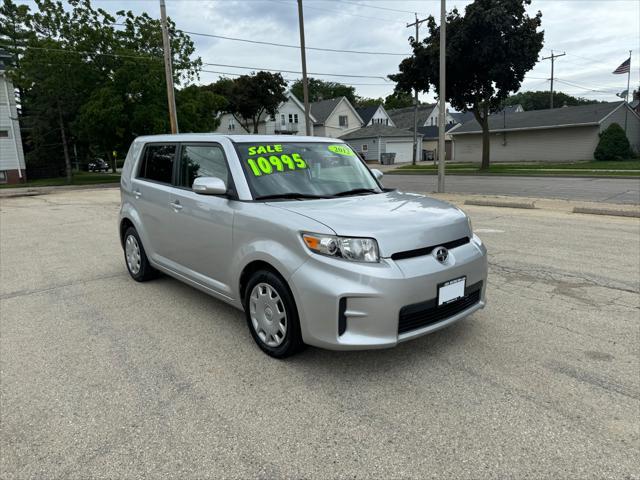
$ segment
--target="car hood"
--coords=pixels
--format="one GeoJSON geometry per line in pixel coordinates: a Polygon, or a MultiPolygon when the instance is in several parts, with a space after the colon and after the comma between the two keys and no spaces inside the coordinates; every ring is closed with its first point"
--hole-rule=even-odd
{"type": "Polygon", "coordinates": [[[466,215],[459,209],[448,203],[418,194],[391,191],[373,195],[362,195],[331,199],[277,202],[271,202],[270,205],[291,211],[315,220],[325,225],[341,236],[372,237],[377,240],[381,256],[388,257],[395,253],[437,245],[471,235],[466,215]]]}

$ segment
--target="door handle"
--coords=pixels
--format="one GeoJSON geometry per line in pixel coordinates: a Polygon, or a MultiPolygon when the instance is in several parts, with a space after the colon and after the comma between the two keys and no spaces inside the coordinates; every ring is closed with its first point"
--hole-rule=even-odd
{"type": "Polygon", "coordinates": [[[179,201],[175,200],[174,202],[170,202],[171,207],[176,211],[178,211],[182,209],[183,208],[179,201]]]}
{"type": "Polygon", "coordinates": [[[142,195],[142,193],[138,190],[133,190],[133,194],[136,199],[139,199],[142,195]]]}

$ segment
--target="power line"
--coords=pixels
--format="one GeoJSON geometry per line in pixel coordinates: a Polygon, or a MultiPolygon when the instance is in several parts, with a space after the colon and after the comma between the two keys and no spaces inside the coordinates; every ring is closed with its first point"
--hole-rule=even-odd
{"type": "MultiPolygon", "coordinates": [[[[252,67],[232,65],[227,64],[207,63],[203,62],[203,65],[222,67],[235,68],[258,71],[267,71],[281,73],[286,73],[301,74],[302,72],[298,71],[279,69],[266,68],[258,67],[252,67]]],[[[309,72],[308,75],[323,76],[343,77],[350,78],[362,78],[379,79],[386,80],[385,76],[359,75],[343,74],[329,73],[309,72]]]]}
{"type": "MultiPolygon", "coordinates": [[[[396,24],[405,22],[385,19],[379,17],[375,17],[367,16],[345,12],[337,12],[333,10],[326,9],[305,5],[305,9],[309,9],[326,12],[333,14],[333,16],[340,15],[344,15],[361,18],[372,20],[375,20],[387,23],[392,23],[396,24]]],[[[275,2],[283,4],[292,4],[286,0],[267,0],[271,2],[275,2]]]]}
{"type": "Polygon", "coordinates": [[[376,6],[367,4],[354,2],[346,0],[337,0],[338,2],[363,7],[375,9],[395,12],[413,14],[428,15],[423,12],[416,12],[385,7],[376,6]]]}
{"type": "MultiPolygon", "coordinates": [[[[300,45],[294,45],[254,40],[218,35],[182,30],[180,30],[181,32],[192,35],[208,37],[256,44],[267,45],[289,48],[299,49],[300,45]]],[[[312,50],[329,52],[358,54],[377,55],[404,56],[408,56],[412,53],[378,52],[370,51],[361,51],[341,49],[336,49],[306,46],[306,50],[312,50]]]]}

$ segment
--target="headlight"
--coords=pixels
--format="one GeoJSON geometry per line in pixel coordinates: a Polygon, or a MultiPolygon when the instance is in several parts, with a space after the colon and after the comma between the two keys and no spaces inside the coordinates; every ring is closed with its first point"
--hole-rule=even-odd
{"type": "Polygon", "coordinates": [[[375,239],[371,238],[354,238],[317,234],[305,233],[301,235],[308,248],[315,253],[356,262],[361,262],[374,263],[379,261],[378,245],[375,239]]]}

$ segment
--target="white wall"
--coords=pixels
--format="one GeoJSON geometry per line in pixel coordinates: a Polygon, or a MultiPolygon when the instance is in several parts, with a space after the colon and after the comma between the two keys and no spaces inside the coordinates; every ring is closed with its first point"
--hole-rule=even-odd
{"type": "MultiPolygon", "coordinates": [[[[530,130],[502,133],[491,133],[490,156],[492,162],[568,162],[593,160],[593,154],[598,142],[599,126],[574,127],[550,129],[530,130]]],[[[454,139],[454,161],[459,162],[480,162],[482,155],[482,135],[478,134],[472,134],[452,135],[454,139]]]]}
{"type": "Polygon", "coordinates": [[[336,138],[356,130],[363,126],[361,121],[354,111],[344,98],[336,107],[332,114],[328,117],[323,126],[316,126],[314,129],[314,135],[336,138]],[[339,127],[339,117],[346,114],[348,118],[348,127],[339,127]]]}
{"type": "MultiPolygon", "coordinates": [[[[424,126],[438,126],[439,112],[438,104],[437,103],[433,109],[423,125],[424,126]]],[[[448,107],[446,113],[446,118],[447,124],[456,123],[453,117],[449,114],[448,107]]]]}
{"type": "Polygon", "coordinates": [[[353,150],[360,154],[362,154],[367,161],[373,160],[374,161],[379,161],[379,149],[380,139],[376,138],[364,138],[366,139],[345,140],[351,146],[353,150]],[[366,150],[363,149],[363,146],[366,146],[366,150]]]}
{"type": "Polygon", "coordinates": [[[367,126],[375,124],[380,124],[392,126],[396,126],[395,125],[382,106],[379,106],[377,110],[370,120],[367,126]]]}
{"type": "Polygon", "coordinates": [[[0,171],[10,170],[25,169],[25,163],[19,124],[17,120],[18,116],[15,100],[15,93],[13,84],[0,72],[0,130],[7,133],[7,137],[0,137],[0,171]]]}

